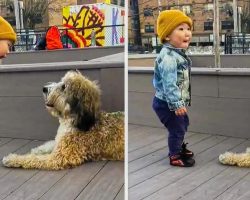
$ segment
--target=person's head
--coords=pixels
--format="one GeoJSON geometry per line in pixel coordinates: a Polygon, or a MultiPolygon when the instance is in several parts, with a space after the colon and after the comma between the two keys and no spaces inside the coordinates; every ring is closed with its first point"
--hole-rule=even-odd
{"type": "Polygon", "coordinates": [[[0,16],[0,59],[6,57],[7,53],[8,54],[11,47],[15,42],[16,40],[16,34],[11,26],[5,19],[0,16]]]}
{"type": "Polygon", "coordinates": [[[157,22],[157,33],[162,43],[166,43],[167,42],[171,44],[173,46],[177,48],[181,48],[185,49],[188,48],[190,42],[192,37],[192,31],[191,33],[192,24],[192,20],[182,12],[179,10],[164,10],[166,11],[162,11],[158,17],[157,22]]]}

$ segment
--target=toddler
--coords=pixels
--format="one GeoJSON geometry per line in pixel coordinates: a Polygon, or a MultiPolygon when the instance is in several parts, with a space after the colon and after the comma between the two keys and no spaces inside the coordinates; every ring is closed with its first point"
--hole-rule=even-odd
{"type": "Polygon", "coordinates": [[[16,39],[16,34],[11,26],[4,18],[0,16],[0,59],[5,58],[9,52],[13,44],[15,43],[16,39]]]}
{"type": "Polygon", "coordinates": [[[157,33],[163,45],[162,49],[155,61],[155,65],[153,83],[155,90],[155,94],[152,107],[161,121],[168,130],[169,134],[168,139],[169,154],[170,164],[174,166],[186,167],[190,167],[194,165],[195,161],[193,158],[193,152],[187,149],[184,140],[184,136],[187,131],[189,123],[186,106],[190,106],[191,98],[190,74],[191,60],[185,53],[185,51],[188,47],[192,37],[191,27],[192,29],[192,20],[182,12],[178,10],[165,10],[160,13],[157,22],[157,33]]]}

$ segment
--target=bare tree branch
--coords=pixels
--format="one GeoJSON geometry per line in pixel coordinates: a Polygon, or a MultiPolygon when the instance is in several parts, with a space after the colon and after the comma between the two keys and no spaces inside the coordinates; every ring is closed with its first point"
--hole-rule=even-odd
{"type": "Polygon", "coordinates": [[[241,24],[242,32],[249,33],[250,31],[250,0],[249,0],[244,4],[241,18],[241,24]]]}
{"type": "MultiPolygon", "coordinates": [[[[57,13],[62,11],[63,6],[66,4],[67,0],[23,0],[23,6],[24,4],[23,10],[23,14],[24,28],[29,29],[34,29],[36,25],[44,22],[44,18],[45,19],[47,14],[53,16],[53,13],[57,13]]],[[[13,0],[7,0],[7,6],[9,6],[11,8],[15,8],[14,7],[14,3],[13,0]]],[[[13,13],[14,11],[14,9],[13,9],[13,13]]]]}

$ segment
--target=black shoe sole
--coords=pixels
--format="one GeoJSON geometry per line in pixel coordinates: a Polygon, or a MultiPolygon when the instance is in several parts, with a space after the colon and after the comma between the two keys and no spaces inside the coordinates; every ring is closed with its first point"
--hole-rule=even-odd
{"type": "Polygon", "coordinates": [[[171,166],[180,167],[193,167],[194,165],[195,164],[189,165],[186,164],[182,166],[178,165],[174,165],[170,163],[171,166]]]}

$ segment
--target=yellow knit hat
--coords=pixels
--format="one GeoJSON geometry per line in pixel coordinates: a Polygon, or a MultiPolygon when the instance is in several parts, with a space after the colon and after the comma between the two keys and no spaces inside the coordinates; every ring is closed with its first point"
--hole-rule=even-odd
{"type": "Polygon", "coordinates": [[[16,34],[11,26],[5,19],[0,16],[0,40],[3,40],[4,39],[12,41],[14,44],[16,40],[16,34]]]}
{"type": "Polygon", "coordinates": [[[173,30],[179,25],[182,23],[187,23],[192,29],[192,20],[181,11],[179,10],[165,10],[160,13],[157,20],[157,33],[162,43],[164,43],[164,39],[169,35],[170,35],[173,30]]]}

